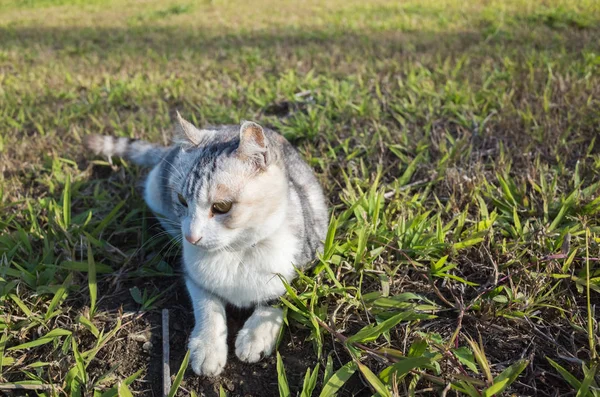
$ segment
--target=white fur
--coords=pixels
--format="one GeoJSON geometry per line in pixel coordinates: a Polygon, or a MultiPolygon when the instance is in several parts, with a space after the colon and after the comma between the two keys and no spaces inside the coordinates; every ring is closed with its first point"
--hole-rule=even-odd
{"type": "MultiPolygon", "coordinates": [[[[194,245],[183,239],[183,261],[187,277],[186,284],[190,294],[195,316],[195,326],[189,341],[192,368],[197,375],[215,376],[221,373],[227,360],[226,326],[224,300],[239,307],[245,307],[278,297],[285,293],[285,288],[279,276],[290,282],[296,277],[293,260],[302,243],[293,232],[287,210],[287,201],[283,200],[275,210],[254,229],[247,231],[248,236],[226,228],[215,219],[205,216],[208,210],[206,203],[210,202],[206,191],[189,203],[189,215],[181,220],[172,218],[161,223],[173,235],[199,230],[203,233],[202,246],[194,245]],[[182,224],[179,230],[173,227],[172,221],[182,224]],[[243,249],[234,249],[231,245],[243,244],[243,249]]],[[[255,362],[272,353],[283,319],[281,309],[259,307],[247,321],[236,340],[236,354],[242,361],[255,362]]],[[[159,188],[160,169],[157,167],[150,173],[146,182],[145,199],[153,212],[168,216],[169,211],[162,206],[159,188]]],[[[257,195],[251,185],[246,194],[257,195]]],[[[282,175],[270,175],[276,178],[282,175]]]]}
{"type": "MultiPolygon", "coordinates": [[[[202,241],[200,246],[193,245],[183,239],[183,260],[187,276],[191,278],[195,284],[239,307],[248,307],[255,303],[279,297],[286,291],[278,275],[291,282],[296,276],[293,259],[298,252],[301,243],[290,227],[291,223],[287,213],[286,201],[282,201],[280,207],[259,225],[257,229],[247,230],[248,236],[239,234],[234,230],[229,230],[218,223],[216,219],[200,215],[207,209],[190,202],[191,216],[183,220],[173,219],[163,222],[163,226],[174,235],[189,233],[190,225],[202,230],[202,241]],[[171,221],[182,224],[180,230],[174,230],[171,221]],[[237,244],[243,244],[243,249],[235,248],[237,244]]],[[[146,182],[145,199],[152,211],[163,216],[169,216],[169,211],[162,207],[158,187],[160,183],[160,170],[156,167],[149,175],[146,182]]],[[[197,201],[205,201],[208,197],[203,197],[197,201]]],[[[250,194],[254,194],[250,186],[250,194]]]]}
{"type": "MultiPolygon", "coordinates": [[[[242,210],[235,215],[237,219],[243,219],[239,227],[228,228],[221,221],[222,215],[209,216],[211,207],[215,200],[210,186],[206,185],[204,189],[198,192],[196,197],[188,198],[188,205],[187,214],[181,220],[183,235],[203,237],[197,246],[207,251],[241,250],[250,246],[274,233],[285,221],[288,203],[287,198],[288,188],[284,173],[279,167],[271,167],[259,176],[254,178],[253,183],[243,186],[242,193],[237,197],[242,201],[254,202],[255,209],[241,204],[242,210]],[[255,210],[263,210],[268,207],[268,215],[255,219],[249,219],[255,210]]],[[[239,175],[235,175],[235,170],[228,173],[223,171],[213,180],[212,185],[222,184],[226,186],[235,186],[239,184],[239,175]]]]}
{"type": "Polygon", "coordinates": [[[160,167],[154,167],[146,179],[144,193],[144,198],[147,204],[154,213],[162,214],[166,212],[164,210],[162,207],[160,193],[160,167]]]}
{"type": "Polygon", "coordinates": [[[103,146],[102,151],[111,155],[115,152],[114,151],[113,139],[111,139],[107,138],[103,140],[103,146]]]}
{"type": "MultiPolygon", "coordinates": [[[[294,278],[295,272],[292,262],[295,238],[286,227],[282,226],[268,238],[243,252],[208,252],[184,240],[183,244],[184,264],[188,278],[187,284],[192,300],[196,324],[189,343],[191,353],[192,367],[195,373],[210,376],[218,375],[225,365],[227,353],[224,304],[216,295],[239,307],[281,296],[286,291],[278,273],[289,281],[294,278]]],[[[247,321],[236,340],[236,354],[242,361],[255,362],[272,353],[283,319],[281,309],[259,307],[247,321]]]]}
{"type": "Polygon", "coordinates": [[[225,308],[222,302],[218,299],[195,285],[192,281],[187,281],[186,283],[194,307],[195,325],[194,329],[190,337],[189,345],[192,368],[196,374],[200,375],[213,376],[219,375],[222,371],[226,363],[228,350],[227,341],[227,328],[225,314],[225,308]]]}
{"type": "Polygon", "coordinates": [[[180,235],[181,233],[180,229],[174,226],[179,223],[176,219],[169,219],[167,215],[171,212],[164,208],[161,202],[159,183],[160,175],[160,167],[154,167],[146,179],[144,193],[144,198],[147,204],[160,221],[162,226],[171,236],[176,237],[180,235]]]}
{"type": "MultiPolygon", "coordinates": [[[[322,240],[326,230],[326,209],[323,194],[309,167],[294,153],[283,159],[285,139],[251,122],[244,122],[240,128],[225,126],[210,130],[199,130],[178,114],[179,124],[175,148],[161,148],[143,141],[132,142],[128,139],[91,135],[86,138],[86,146],[98,154],[126,156],[138,165],[154,166],[145,183],[145,201],[158,218],[165,230],[174,237],[183,238],[183,258],[187,286],[194,310],[195,326],[189,341],[192,367],[196,373],[212,376],[220,374],[227,360],[227,328],[225,318],[225,303],[240,307],[250,307],[278,297],[286,293],[281,277],[290,283],[296,275],[293,261],[303,261],[294,265],[304,266],[312,257],[305,249],[315,246],[317,237],[322,240]],[[205,151],[203,145],[217,144],[234,145],[239,135],[238,147],[225,146],[227,155],[213,157],[220,152],[205,151]],[[222,214],[214,204],[231,203],[229,211],[222,214]],[[211,175],[204,174],[201,168],[212,161],[211,175]],[[311,211],[304,212],[306,203],[311,211]],[[308,203],[301,202],[307,197],[308,203]]],[[[236,353],[242,361],[254,362],[273,351],[283,321],[282,310],[259,306],[238,334],[236,341],[236,353]]]]}
{"type": "Polygon", "coordinates": [[[258,361],[264,356],[268,356],[273,352],[283,321],[283,312],[280,308],[266,307],[257,307],[238,334],[235,343],[237,357],[241,360],[246,362],[253,363],[258,361]]]}
{"type": "MultiPolygon", "coordinates": [[[[193,244],[183,238],[183,260],[187,284],[195,314],[195,326],[189,341],[192,367],[195,373],[210,376],[221,374],[227,358],[227,331],[224,305],[228,303],[240,307],[249,307],[278,297],[286,293],[281,277],[290,283],[296,276],[293,260],[300,256],[305,236],[296,235],[304,220],[297,208],[302,205],[297,193],[289,194],[289,182],[283,168],[277,164],[265,168],[257,175],[254,166],[236,158],[230,158],[228,164],[212,177],[211,182],[205,184],[190,197],[185,197],[186,207],[165,208],[161,201],[161,188],[164,184],[160,166],[151,171],[146,182],[145,199],[152,211],[165,217],[160,223],[174,236],[186,236],[202,238],[193,244]],[[217,197],[224,194],[234,194],[235,202],[230,214],[220,214],[210,211],[214,202],[228,199],[217,197]],[[219,193],[218,186],[225,186],[236,193],[219,193]],[[243,183],[251,177],[253,183],[243,183]]],[[[236,339],[236,354],[242,361],[255,362],[272,353],[283,322],[282,309],[259,306],[246,322],[236,339]]],[[[196,159],[193,155],[181,156],[170,180],[174,205],[179,205],[176,192],[183,192],[181,169],[190,169],[196,159]]],[[[245,149],[257,150],[250,142],[245,149]]]]}
{"type": "Polygon", "coordinates": [[[290,282],[295,276],[295,270],[292,261],[297,249],[297,240],[288,228],[282,225],[270,237],[243,251],[207,251],[184,241],[183,246],[183,256],[186,273],[197,285],[206,289],[225,299],[232,304],[241,307],[248,307],[254,303],[279,297],[285,292],[285,288],[278,275],[282,276],[290,282]]]}
{"type": "Polygon", "coordinates": [[[120,155],[122,155],[126,152],[128,144],[128,139],[126,138],[118,138],[116,142],[116,146],[113,148],[114,152],[120,155]]]}

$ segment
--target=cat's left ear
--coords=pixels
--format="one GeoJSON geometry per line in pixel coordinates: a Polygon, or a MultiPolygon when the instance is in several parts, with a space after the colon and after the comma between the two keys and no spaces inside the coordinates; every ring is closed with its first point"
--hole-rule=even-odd
{"type": "Polygon", "coordinates": [[[183,146],[198,146],[202,142],[203,138],[207,131],[201,130],[195,127],[194,125],[183,118],[178,111],[176,112],[177,120],[176,132],[173,140],[177,143],[183,146]]]}
{"type": "Polygon", "coordinates": [[[268,145],[268,140],[262,127],[257,123],[249,121],[245,121],[241,123],[240,132],[240,144],[236,151],[238,157],[245,161],[251,161],[259,168],[263,170],[266,169],[270,162],[269,150],[268,145]]]}

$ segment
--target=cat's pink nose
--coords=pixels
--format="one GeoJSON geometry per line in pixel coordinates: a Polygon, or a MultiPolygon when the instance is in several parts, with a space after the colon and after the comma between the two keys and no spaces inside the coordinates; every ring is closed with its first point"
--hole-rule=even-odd
{"type": "Polygon", "coordinates": [[[186,240],[190,243],[194,245],[195,245],[203,238],[193,235],[185,235],[186,240]]]}

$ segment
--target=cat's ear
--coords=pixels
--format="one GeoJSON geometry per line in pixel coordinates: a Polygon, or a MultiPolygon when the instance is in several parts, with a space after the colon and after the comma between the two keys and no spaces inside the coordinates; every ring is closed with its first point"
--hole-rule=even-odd
{"type": "Polygon", "coordinates": [[[206,131],[198,129],[192,124],[183,118],[177,110],[176,114],[177,118],[176,132],[175,130],[174,142],[183,146],[197,146],[201,143],[206,131]]]}
{"type": "Polygon", "coordinates": [[[245,161],[250,161],[256,164],[261,169],[266,169],[270,162],[268,146],[268,140],[263,129],[259,124],[249,121],[243,121],[240,128],[240,144],[236,151],[238,157],[245,161]]]}

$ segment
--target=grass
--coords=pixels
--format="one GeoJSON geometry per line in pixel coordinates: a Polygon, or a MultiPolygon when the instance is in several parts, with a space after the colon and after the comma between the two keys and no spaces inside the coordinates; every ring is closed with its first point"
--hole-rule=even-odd
{"type": "Polygon", "coordinates": [[[600,122],[600,4],[595,1],[382,1],[275,2],[175,1],[12,1],[0,0],[0,381],[0,388],[28,387],[33,395],[159,395],[161,388],[159,355],[160,309],[168,307],[175,319],[171,371],[186,363],[185,340],[189,332],[190,309],[178,271],[178,247],[169,244],[143,203],[138,184],[144,172],[123,161],[94,159],[82,151],[81,137],[93,132],[168,142],[175,110],[198,123],[234,123],[250,118],[280,131],[296,145],[316,171],[331,200],[332,215],[324,253],[311,271],[299,275],[282,300],[287,319],[278,354],[262,365],[242,366],[232,358],[222,379],[204,380],[179,370],[172,394],[257,395],[414,395],[429,394],[487,396],[507,394],[599,396],[597,307],[600,290],[600,144],[597,140],[600,122]]]}

